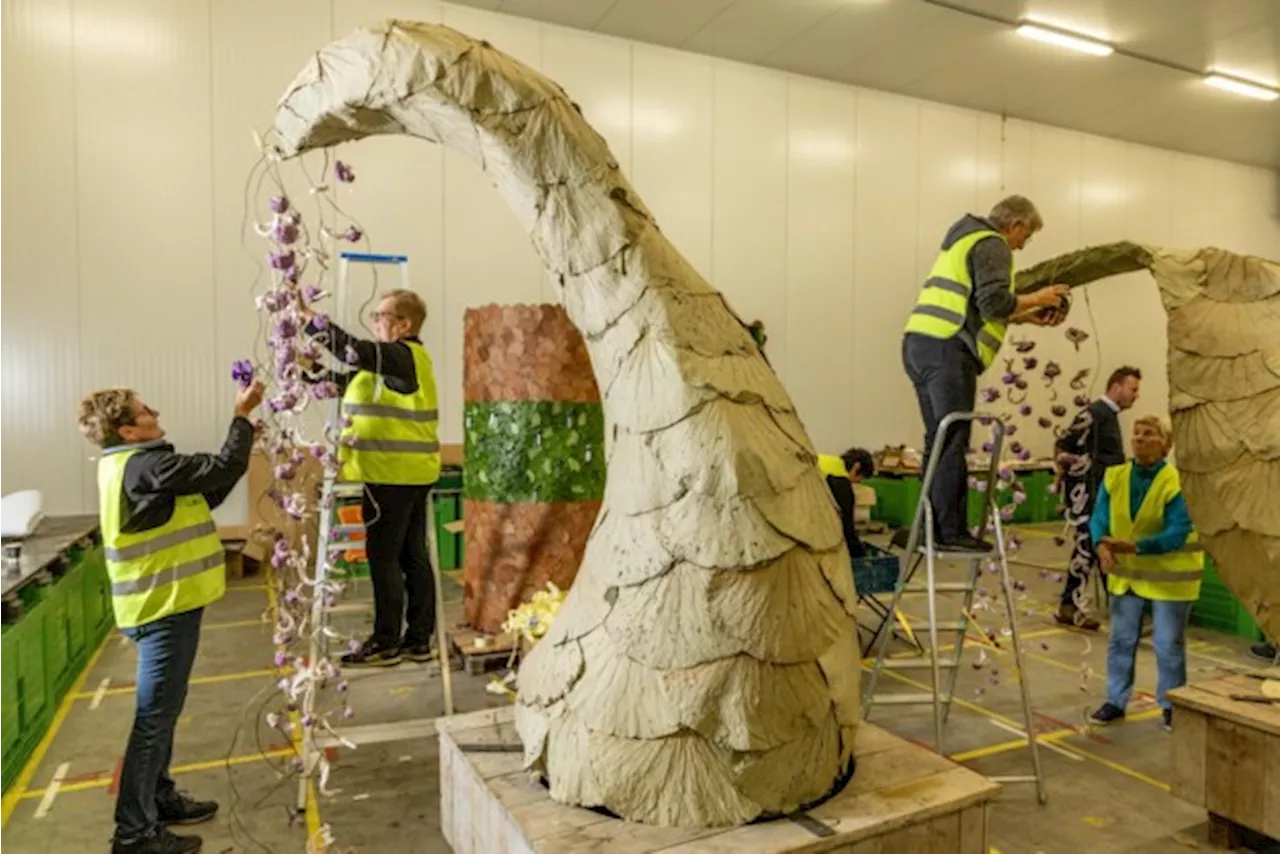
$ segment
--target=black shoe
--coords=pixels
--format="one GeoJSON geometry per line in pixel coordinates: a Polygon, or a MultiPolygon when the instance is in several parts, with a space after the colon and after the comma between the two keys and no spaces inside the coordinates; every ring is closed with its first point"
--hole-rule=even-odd
{"type": "Polygon", "coordinates": [[[935,549],[940,552],[987,553],[992,552],[992,545],[969,535],[965,534],[957,537],[948,538],[935,543],[935,549]]]}
{"type": "Polygon", "coordinates": [[[1277,657],[1277,647],[1272,644],[1264,642],[1254,644],[1250,648],[1250,654],[1259,659],[1269,662],[1274,662],[1277,657]]]}
{"type": "Polygon", "coordinates": [[[218,811],[218,804],[214,801],[196,801],[185,793],[175,791],[167,797],[157,800],[158,821],[165,826],[198,824],[212,819],[218,811]]]}
{"type": "Polygon", "coordinates": [[[343,667],[385,667],[397,665],[402,661],[401,650],[398,646],[388,646],[370,638],[358,651],[342,655],[341,662],[343,667]]]}
{"type": "Polygon", "coordinates": [[[430,643],[414,643],[404,642],[401,648],[403,655],[412,661],[421,663],[431,661],[436,658],[436,654],[430,643]]]}
{"type": "Polygon", "coordinates": [[[162,827],[155,832],[128,840],[123,840],[117,837],[112,840],[112,854],[193,854],[200,851],[203,843],[199,836],[179,836],[162,827]]]}
{"type": "Polygon", "coordinates": [[[1110,703],[1104,703],[1099,709],[1090,715],[1089,722],[1096,725],[1103,726],[1119,721],[1123,721],[1125,716],[1125,711],[1110,703]]]}
{"type": "Polygon", "coordinates": [[[1163,729],[1166,731],[1172,732],[1172,708],[1167,708],[1162,710],[1163,729]]]}

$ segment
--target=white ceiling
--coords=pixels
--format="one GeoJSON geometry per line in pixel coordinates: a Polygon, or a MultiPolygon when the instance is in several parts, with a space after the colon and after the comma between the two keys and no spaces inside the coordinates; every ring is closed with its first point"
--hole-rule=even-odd
{"type": "Polygon", "coordinates": [[[1280,83],[1280,0],[452,0],[462,4],[803,74],[894,92],[1151,145],[1271,168],[1280,168],[1280,101],[1262,102],[1209,88],[1188,71],[1220,70],[1273,85],[1280,83]],[[1027,17],[1112,41],[1120,52],[1100,59],[1017,38],[1008,23],[1027,17]],[[1122,53],[1137,54],[1159,62],[1145,61],[1122,53]]]}

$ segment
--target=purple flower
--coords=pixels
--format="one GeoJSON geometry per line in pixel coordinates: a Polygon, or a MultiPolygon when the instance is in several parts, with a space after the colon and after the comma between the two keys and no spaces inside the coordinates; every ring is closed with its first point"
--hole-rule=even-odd
{"type": "Polygon", "coordinates": [[[298,229],[292,224],[284,220],[279,220],[271,231],[271,235],[276,242],[285,245],[293,244],[298,238],[298,229]]]}
{"type": "Polygon", "coordinates": [[[1015,424],[1011,423],[1006,426],[1005,432],[1007,436],[1013,436],[1017,431],[1019,427],[1015,424]]]}
{"type": "Polygon", "coordinates": [[[1000,393],[998,389],[991,387],[987,387],[981,390],[981,398],[984,403],[992,403],[1000,398],[1000,393]]]}
{"type": "Polygon", "coordinates": [[[295,253],[289,249],[283,252],[272,252],[268,254],[268,259],[270,266],[274,269],[284,271],[294,267],[295,261],[295,253]]]}
{"type": "Polygon", "coordinates": [[[352,169],[346,164],[339,160],[334,163],[334,175],[337,180],[342,183],[352,183],[355,179],[355,175],[352,169]]]}
{"type": "Polygon", "coordinates": [[[355,226],[351,226],[343,233],[342,238],[350,242],[358,242],[363,236],[362,231],[355,226]]]}
{"type": "Polygon", "coordinates": [[[1067,412],[1066,406],[1059,404],[1053,406],[1051,411],[1053,415],[1060,418],[1065,416],[1067,412]]]}
{"type": "Polygon", "coordinates": [[[311,728],[314,724],[314,717],[309,714],[302,716],[301,721],[302,726],[307,729],[311,728]]]}
{"type": "Polygon", "coordinates": [[[1015,591],[1022,592],[1026,591],[1027,587],[1026,583],[1020,579],[1013,579],[1012,584],[1015,591]]]}
{"type": "Polygon", "coordinates": [[[347,705],[344,709],[343,714],[344,718],[349,719],[353,718],[355,715],[354,709],[347,705]]]}
{"type": "Polygon", "coordinates": [[[294,266],[288,266],[283,272],[284,278],[291,283],[297,284],[300,275],[300,271],[298,267],[294,266]]]}
{"type": "Polygon", "coordinates": [[[1015,441],[1010,444],[1010,450],[1015,454],[1020,453],[1023,448],[1022,443],[1015,441]]]}
{"type": "Polygon", "coordinates": [[[1019,414],[1024,417],[1027,417],[1031,415],[1033,411],[1031,406],[1028,404],[1022,404],[1019,409],[1019,414]]]}
{"type": "Polygon", "coordinates": [[[1032,454],[1030,450],[1024,448],[1023,450],[1017,453],[1018,460],[1024,462],[1028,461],[1032,458],[1032,454]]]}
{"type": "Polygon", "coordinates": [[[1082,408],[1089,405],[1090,401],[1087,395],[1082,394],[1074,397],[1073,402],[1075,406],[1082,408]]]}
{"type": "Polygon", "coordinates": [[[303,295],[306,302],[311,303],[315,302],[322,298],[325,294],[320,288],[314,285],[306,285],[303,289],[303,295]]]}
{"type": "Polygon", "coordinates": [[[1029,356],[1024,358],[1023,361],[1024,368],[1029,371],[1035,369],[1038,364],[1038,358],[1029,356]]]}
{"type": "Polygon", "coordinates": [[[981,445],[981,449],[983,453],[991,453],[993,450],[993,443],[990,441],[986,441],[981,445]]]}
{"type": "Polygon", "coordinates": [[[1026,380],[1020,376],[1018,376],[1015,381],[1015,387],[1019,390],[1027,390],[1028,384],[1026,380]]]}
{"type": "Polygon", "coordinates": [[[1012,520],[1015,510],[1014,505],[1006,505],[1000,509],[1001,520],[1008,522],[1012,520]]]}
{"type": "Polygon", "coordinates": [[[292,589],[287,591],[284,598],[286,602],[291,605],[296,605],[300,600],[300,595],[296,589],[292,589]]]}
{"type": "Polygon", "coordinates": [[[319,313],[314,315],[311,319],[311,324],[318,330],[324,330],[329,327],[330,321],[326,314],[319,313]]]}
{"type": "Polygon", "coordinates": [[[998,471],[998,478],[1003,481],[1009,481],[1013,479],[1014,475],[1012,469],[1006,466],[1001,466],[998,471]]]}
{"type": "MultiPolygon", "coordinates": [[[[292,317],[284,316],[278,319],[275,326],[274,333],[277,340],[284,340],[292,338],[296,336],[298,332],[298,325],[292,317]]],[[[289,356],[293,356],[292,351],[289,356]]]]}
{"type": "Polygon", "coordinates": [[[359,357],[357,352],[353,346],[348,344],[344,350],[343,357],[344,362],[351,365],[356,365],[359,361],[359,357]]]}
{"type": "Polygon", "coordinates": [[[286,196],[281,195],[272,197],[268,203],[269,209],[276,214],[282,214],[289,210],[290,202],[286,196]]]}
{"type": "Polygon", "coordinates": [[[1052,421],[1048,418],[1043,416],[1038,419],[1038,425],[1043,429],[1048,429],[1052,427],[1052,421]]]}
{"type": "Polygon", "coordinates": [[[1017,375],[1012,372],[1005,372],[1002,376],[1001,380],[1004,385],[1011,385],[1015,383],[1017,379],[1017,375]]]}
{"type": "Polygon", "coordinates": [[[251,362],[247,360],[238,360],[233,362],[231,369],[231,378],[242,388],[247,388],[252,385],[254,378],[254,369],[251,362]]]}
{"type": "Polygon", "coordinates": [[[282,650],[276,650],[274,657],[274,663],[277,668],[284,667],[288,660],[288,654],[282,650]]]}
{"type": "Polygon", "coordinates": [[[348,682],[346,680],[342,680],[336,687],[338,692],[344,694],[348,692],[349,688],[348,682]]]}
{"type": "Polygon", "coordinates": [[[1020,505],[1026,502],[1027,498],[1025,492],[1014,491],[1013,496],[1013,501],[1015,505],[1020,505]]]}
{"type": "Polygon", "coordinates": [[[339,396],[337,385],[331,381],[326,381],[316,385],[313,390],[313,395],[316,399],[323,400],[334,399],[339,396]]]}
{"type": "Polygon", "coordinates": [[[278,480],[291,480],[295,475],[295,471],[293,467],[287,464],[280,464],[275,467],[273,471],[274,477],[278,480]]]}

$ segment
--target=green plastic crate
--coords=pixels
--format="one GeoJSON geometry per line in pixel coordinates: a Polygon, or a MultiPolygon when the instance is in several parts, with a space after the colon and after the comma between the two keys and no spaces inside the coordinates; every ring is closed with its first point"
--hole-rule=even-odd
{"type": "Polygon", "coordinates": [[[893,527],[900,528],[909,527],[913,520],[920,493],[920,477],[877,476],[865,479],[861,484],[876,490],[876,503],[872,510],[871,516],[873,520],[882,521],[893,527]]]}

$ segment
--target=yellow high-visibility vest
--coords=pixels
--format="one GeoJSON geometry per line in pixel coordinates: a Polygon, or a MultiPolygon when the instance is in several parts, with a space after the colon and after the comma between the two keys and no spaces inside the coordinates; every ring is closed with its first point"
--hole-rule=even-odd
{"type": "MultiPolygon", "coordinates": [[[[909,317],[905,331],[940,339],[952,338],[964,327],[968,306],[973,294],[973,285],[968,269],[968,257],[974,245],[983,239],[994,236],[1005,242],[1004,236],[993,230],[981,230],[964,236],[940,253],[909,317]]],[[[1008,324],[998,320],[986,320],[976,335],[979,359],[984,369],[992,364],[1004,340],[1008,324]]],[[[1011,262],[1010,277],[1010,291],[1014,292],[1016,266],[1011,262]]]]}
{"type": "Polygon", "coordinates": [[[350,426],[343,429],[339,448],[340,476],[345,481],[401,485],[427,485],[435,483],[440,477],[441,462],[438,434],[437,394],[431,358],[424,346],[416,342],[406,341],[413,355],[417,389],[413,394],[400,394],[389,388],[378,374],[360,370],[348,386],[343,398],[342,413],[350,419],[350,426]]]}
{"type": "Polygon", "coordinates": [[[98,462],[99,516],[116,623],[123,628],[138,627],[170,615],[202,608],[221,599],[225,591],[224,550],[206,500],[201,494],[177,496],[173,515],[163,526],[137,533],[122,533],[125,470],[128,460],[141,449],[105,452],[98,462]]]}
{"type": "MultiPolygon", "coordinates": [[[[1108,574],[1108,591],[1113,595],[1121,595],[1130,590],[1143,598],[1165,601],[1194,601],[1198,599],[1204,567],[1204,553],[1197,534],[1193,531],[1182,548],[1177,551],[1159,555],[1115,553],[1116,565],[1108,574]]],[[[1110,535],[1117,540],[1134,543],[1158,533],[1164,528],[1164,509],[1180,492],[1180,478],[1176,469],[1167,464],[1157,473],[1135,517],[1130,517],[1132,462],[1106,469],[1104,480],[1110,502],[1110,535]]]]}
{"type": "Polygon", "coordinates": [[[821,472],[826,476],[832,476],[848,478],[849,474],[847,469],[841,457],[832,455],[818,455],[818,466],[821,472]]]}

